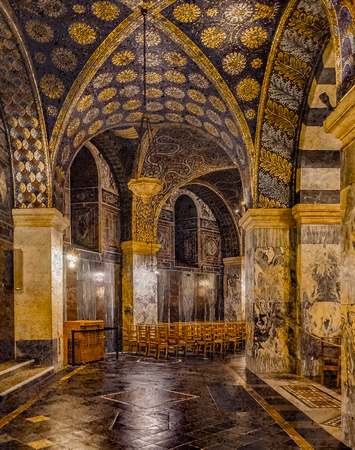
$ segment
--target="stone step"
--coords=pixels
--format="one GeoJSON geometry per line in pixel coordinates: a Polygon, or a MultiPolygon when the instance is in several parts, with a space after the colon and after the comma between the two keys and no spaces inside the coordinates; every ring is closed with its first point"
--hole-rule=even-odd
{"type": "Polygon", "coordinates": [[[38,382],[50,374],[54,373],[54,367],[53,366],[49,367],[38,367],[26,368],[0,381],[0,401],[4,401],[10,394],[12,394],[19,389],[26,387],[28,387],[35,382],[38,382]]]}
{"type": "Polygon", "coordinates": [[[15,361],[11,361],[4,363],[0,364],[0,381],[13,375],[27,368],[29,368],[34,364],[34,360],[29,360],[27,361],[21,361],[23,362],[15,361]]]}

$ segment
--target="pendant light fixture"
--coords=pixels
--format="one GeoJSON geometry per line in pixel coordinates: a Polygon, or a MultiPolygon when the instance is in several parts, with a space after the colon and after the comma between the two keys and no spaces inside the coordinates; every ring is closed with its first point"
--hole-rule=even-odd
{"type": "MultiPolygon", "coordinates": [[[[154,136],[150,119],[146,109],[147,97],[147,78],[146,37],[146,18],[148,10],[144,7],[141,7],[141,11],[143,16],[143,104],[141,122],[141,130],[146,129],[148,137],[148,148],[151,148],[153,154],[155,150],[154,143],[154,136]]],[[[128,188],[138,197],[142,199],[143,203],[148,204],[151,197],[158,194],[163,188],[163,182],[157,178],[151,177],[141,177],[137,176],[128,183],[128,188]]],[[[142,139],[138,151],[140,154],[142,147],[142,139]]]]}

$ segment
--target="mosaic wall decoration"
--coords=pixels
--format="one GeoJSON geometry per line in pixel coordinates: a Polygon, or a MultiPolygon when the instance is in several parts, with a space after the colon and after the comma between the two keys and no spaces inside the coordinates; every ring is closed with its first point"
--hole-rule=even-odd
{"type": "Polygon", "coordinates": [[[60,109],[65,98],[76,78],[92,54],[114,29],[133,11],[117,0],[109,1],[78,2],[70,0],[13,0],[10,1],[23,32],[27,47],[30,51],[40,91],[47,124],[48,135],[50,136],[60,109]]]}
{"type": "MultiPolygon", "coordinates": [[[[150,22],[147,33],[147,99],[146,110],[153,124],[169,123],[173,126],[177,124],[192,126],[202,131],[208,136],[218,140],[229,153],[231,158],[243,168],[249,167],[249,159],[239,127],[233,115],[216,89],[199,67],[182,49],[150,22]]],[[[139,27],[114,51],[101,67],[88,85],[72,112],[62,140],[58,163],[63,165],[63,155],[68,151],[74,152],[82,146],[84,142],[107,129],[125,129],[135,126],[138,131],[143,107],[143,82],[142,78],[143,62],[143,29],[139,27]]]]}
{"type": "Polygon", "coordinates": [[[198,133],[191,127],[190,129],[178,128],[161,129],[156,133],[154,141],[154,151],[151,147],[145,155],[139,176],[157,177],[163,181],[163,190],[151,199],[149,205],[144,204],[142,200],[137,199],[133,208],[136,216],[133,220],[133,232],[136,240],[150,242],[155,239],[156,215],[160,204],[173,189],[184,184],[189,180],[213,171],[224,168],[236,168],[227,152],[222,151],[215,141],[208,138],[202,133],[198,133]]]}
{"type": "Polygon", "coordinates": [[[344,96],[355,84],[355,24],[354,20],[355,16],[355,6],[352,0],[332,0],[335,9],[338,22],[337,36],[340,40],[341,54],[341,78],[342,86],[338,93],[339,98],[344,96]]]}
{"type": "Polygon", "coordinates": [[[35,92],[32,88],[26,65],[15,36],[6,23],[0,12],[0,40],[2,44],[0,48],[0,89],[2,93],[0,100],[10,143],[10,150],[12,155],[13,179],[15,193],[14,204],[16,208],[41,207],[50,206],[50,198],[47,159],[47,143],[43,126],[41,114],[38,109],[35,92]]]}
{"type": "Polygon", "coordinates": [[[240,105],[253,137],[256,127],[258,106],[262,84],[267,62],[267,58],[278,22],[286,3],[270,0],[261,2],[255,1],[239,1],[197,0],[193,2],[178,0],[161,12],[168,19],[192,40],[195,45],[205,54],[219,71],[221,76],[240,105]]]}
{"type": "Polygon", "coordinates": [[[320,0],[316,2],[308,2],[304,0],[300,0],[287,19],[276,48],[269,78],[265,85],[265,96],[261,105],[262,116],[258,124],[259,132],[257,139],[258,163],[257,206],[261,208],[273,208],[292,207],[294,203],[295,161],[302,116],[313,76],[321,55],[330,37],[329,27],[326,14],[320,0]]]}

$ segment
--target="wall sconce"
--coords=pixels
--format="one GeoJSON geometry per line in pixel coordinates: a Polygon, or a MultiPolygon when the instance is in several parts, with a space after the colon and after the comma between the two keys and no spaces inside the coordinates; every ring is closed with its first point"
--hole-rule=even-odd
{"type": "Polygon", "coordinates": [[[67,254],[67,259],[69,262],[68,264],[69,268],[74,269],[76,266],[77,261],[77,257],[75,255],[71,254],[67,254]]]}

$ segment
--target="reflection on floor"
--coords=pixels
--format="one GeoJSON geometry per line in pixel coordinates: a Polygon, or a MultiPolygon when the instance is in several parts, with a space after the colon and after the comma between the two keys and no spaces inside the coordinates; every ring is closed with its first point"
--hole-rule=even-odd
{"type": "Polygon", "coordinates": [[[334,407],[319,408],[307,405],[297,398],[297,378],[273,377],[262,379],[245,368],[245,361],[242,355],[227,354],[208,357],[189,357],[161,361],[130,355],[121,355],[118,361],[113,359],[91,364],[39,391],[36,396],[23,404],[17,399],[19,409],[9,417],[3,405],[0,409],[2,416],[0,423],[0,449],[151,449],[268,449],[276,446],[278,450],[299,448],[312,449],[344,449],[348,448],[323,428],[318,420],[310,418],[309,409],[327,411],[328,429],[338,430],[340,409],[336,402],[334,407]],[[284,388],[291,385],[292,389],[288,392],[284,388]]]}

